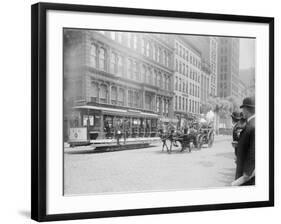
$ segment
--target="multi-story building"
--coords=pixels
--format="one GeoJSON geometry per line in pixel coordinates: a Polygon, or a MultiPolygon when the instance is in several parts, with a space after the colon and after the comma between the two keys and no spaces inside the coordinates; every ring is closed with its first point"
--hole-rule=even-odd
{"type": "Polygon", "coordinates": [[[205,106],[208,102],[208,101],[210,94],[210,87],[211,89],[210,81],[212,77],[211,76],[211,70],[210,66],[206,62],[202,62],[201,67],[201,102],[201,106],[200,111],[201,113],[205,112],[206,113],[208,111],[204,111],[204,104],[205,106]]]}
{"type": "Polygon", "coordinates": [[[183,36],[177,35],[173,40],[175,50],[174,59],[175,72],[174,77],[174,94],[175,92],[174,101],[174,112],[179,122],[179,125],[182,126],[185,120],[194,116],[200,114],[200,91],[201,61],[201,54],[199,50],[193,45],[183,36]]]}
{"type": "Polygon", "coordinates": [[[218,96],[224,98],[230,96],[231,96],[239,100],[239,81],[240,83],[239,74],[239,38],[219,38],[218,62],[218,76],[217,83],[218,91],[218,96]]]}
{"type": "Polygon", "coordinates": [[[202,67],[202,75],[201,80],[204,79],[202,84],[201,82],[201,88],[206,88],[201,90],[202,93],[204,93],[208,94],[202,97],[204,97],[203,102],[201,98],[201,106],[203,106],[210,96],[214,96],[213,97],[217,96],[217,70],[218,48],[218,39],[217,37],[195,36],[187,36],[187,39],[196,46],[197,46],[201,53],[202,60],[202,64],[204,64],[204,70],[202,67]],[[208,86],[205,85],[205,83],[208,83],[208,86]]]}
{"type": "Polygon", "coordinates": [[[64,29],[64,105],[66,113],[64,122],[65,126],[64,130],[74,125],[83,126],[87,126],[89,130],[89,137],[92,139],[101,138],[112,135],[115,126],[125,121],[128,131],[128,135],[133,137],[138,136],[146,137],[151,136],[155,136],[156,132],[157,120],[162,117],[173,118],[173,49],[170,43],[168,35],[164,35],[141,33],[85,30],[73,29],[64,29]]]}

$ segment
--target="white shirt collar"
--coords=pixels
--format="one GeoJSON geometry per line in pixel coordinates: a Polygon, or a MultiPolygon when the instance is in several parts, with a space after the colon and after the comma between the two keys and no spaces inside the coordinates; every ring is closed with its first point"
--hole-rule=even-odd
{"type": "Polygon", "coordinates": [[[247,123],[248,122],[254,118],[255,118],[255,114],[251,116],[247,119],[247,123]]]}

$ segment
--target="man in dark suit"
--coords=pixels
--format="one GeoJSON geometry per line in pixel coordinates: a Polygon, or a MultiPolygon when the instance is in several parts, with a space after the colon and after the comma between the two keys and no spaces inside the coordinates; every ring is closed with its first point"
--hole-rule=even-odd
{"type": "Polygon", "coordinates": [[[243,100],[243,104],[239,107],[243,109],[243,115],[246,120],[246,125],[240,134],[240,136],[237,147],[237,161],[236,174],[235,181],[232,182],[232,186],[251,185],[255,185],[255,97],[248,97],[243,100]]]}
{"type": "Polygon", "coordinates": [[[233,138],[232,145],[235,150],[235,160],[236,162],[237,152],[237,146],[240,136],[241,131],[245,128],[246,122],[244,118],[243,119],[243,114],[242,112],[240,113],[235,111],[231,114],[233,126],[233,138]]]}

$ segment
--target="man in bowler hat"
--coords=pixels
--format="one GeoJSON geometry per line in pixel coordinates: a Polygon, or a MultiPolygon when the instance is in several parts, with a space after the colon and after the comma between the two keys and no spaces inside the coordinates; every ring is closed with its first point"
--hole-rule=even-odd
{"type": "Polygon", "coordinates": [[[235,181],[232,182],[231,186],[251,185],[255,185],[255,97],[245,97],[240,108],[242,108],[244,118],[246,119],[246,124],[245,128],[241,131],[239,140],[237,146],[237,159],[236,176],[235,181]]]}

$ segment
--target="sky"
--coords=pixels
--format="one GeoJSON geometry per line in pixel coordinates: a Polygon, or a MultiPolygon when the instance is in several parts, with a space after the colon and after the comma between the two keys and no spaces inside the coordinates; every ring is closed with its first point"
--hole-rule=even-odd
{"type": "Polygon", "coordinates": [[[241,38],[240,41],[240,51],[239,66],[240,70],[243,69],[252,68],[250,67],[255,67],[255,39],[251,39],[241,38]]]}

